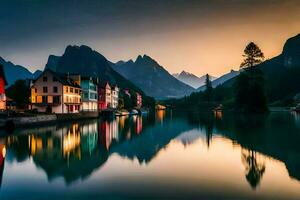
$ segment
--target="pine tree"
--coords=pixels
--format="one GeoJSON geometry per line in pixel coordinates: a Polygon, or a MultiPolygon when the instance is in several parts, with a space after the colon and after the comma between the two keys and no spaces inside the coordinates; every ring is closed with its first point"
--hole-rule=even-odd
{"type": "Polygon", "coordinates": [[[258,68],[254,66],[262,62],[264,58],[263,53],[257,45],[252,42],[246,46],[244,53],[246,53],[242,56],[246,57],[240,66],[243,68],[245,68],[236,79],[235,84],[235,90],[236,88],[235,97],[235,106],[238,111],[256,113],[265,112],[268,110],[267,105],[264,89],[264,77],[262,71],[258,68]]]}
{"type": "Polygon", "coordinates": [[[256,65],[262,63],[264,59],[264,55],[260,48],[253,42],[250,42],[246,47],[244,51],[244,53],[243,58],[244,56],[244,61],[241,63],[240,68],[250,68],[255,66],[256,65]]]}
{"type": "Polygon", "coordinates": [[[205,98],[207,101],[211,101],[212,99],[212,94],[213,90],[212,85],[210,78],[210,77],[207,73],[206,75],[205,86],[206,88],[204,94],[205,94],[205,98]]]}

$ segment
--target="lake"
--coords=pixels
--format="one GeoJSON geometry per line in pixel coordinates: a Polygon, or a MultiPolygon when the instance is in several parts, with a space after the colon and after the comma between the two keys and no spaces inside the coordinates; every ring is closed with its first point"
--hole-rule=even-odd
{"type": "Polygon", "coordinates": [[[300,115],[289,113],[273,113],[264,116],[256,115],[247,116],[217,113],[213,114],[187,113],[177,113],[173,111],[159,111],[155,113],[143,116],[121,117],[109,120],[102,119],[62,123],[45,126],[20,129],[8,134],[3,131],[0,141],[0,199],[146,199],[296,199],[300,199],[300,115]]]}

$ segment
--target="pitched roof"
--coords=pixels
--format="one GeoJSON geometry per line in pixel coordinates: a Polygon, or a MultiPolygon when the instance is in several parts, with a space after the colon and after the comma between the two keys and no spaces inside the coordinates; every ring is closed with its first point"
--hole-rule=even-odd
{"type": "Polygon", "coordinates": [[[44,73],[49,72],[58,80],[61,84],[70,86],[80,88],[80,86],[74,82],[71,78],[68,78],[68,75],[55,72],[54,71],[49,69],[45,69],[40,75],[41,76],[39,76],[32,82],[36,82],[36,80],[37,80],[42,76],[43,76],[44,73]]]}

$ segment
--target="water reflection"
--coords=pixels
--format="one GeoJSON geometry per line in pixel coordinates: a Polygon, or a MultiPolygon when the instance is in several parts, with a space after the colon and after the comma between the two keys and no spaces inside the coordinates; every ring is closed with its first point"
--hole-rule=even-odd
{"type": "MultiPolygon", "coordinates": [[[[298,142],[300,138],[298,122],[299,117],[291,114],[276,114],[257,116],[243,116],[220,114],[181,113],[160,111],[154,115],[127,117],[120,117],[113,120],[91,120],[50,126],[19,130],[12,135],[3,138],[0,142],[0,186],[13,180],[12,173],[21,170],[23,165],[32,163],[46,174],[48,183],[56,184],[55,180],[63,179],[66,187],[88,184],[90,189],[100,187],[93,192],[108,191],[103,185],[108,184],[112,193],[130,194],[137,184],[142,182],[147,191],[156,194],[159,198],[163,194],[173,194],[177,197],[181,197],[180,194],[188,196],[192,194],[198,197],[205,197],[215,195],[215,190],[219,191],[220,199],[225,195],[239,199],[246,196],[250,198],[255,194],[272,199],[272,188],[276,185],[275,176],[279,174],[283,184],[279,186],[283,189],[282,200],[286,197],[284,192],[292,192],[296,200],[300,195],[294,188],[300,189],[300,183],[294,184],[291,179],[300,180],[300,149],[298,142]],[[182,189],[179,195],[173,187],[182,189]],[[159,190],[159,185],[163,185],[166,191],[159,190]],[[282,171],[281,165],[285,166],[287,174],[282,171]],[[119,187],[110,187],[114,181],[119,187]],[[229,185],[222,189],[225,182],[229,185]],[[120,184],[123,180],[127,184],[120,184]],[[243,187],[245,182],[248,187],[243,187]],[[133,177],[139,177],[136,181],[133,177]]],[[[9,194],[6,189],[2,189],[2,194],[9,194]]],[[[135,191],[136,196],[144,191],[135,191]]],[[[37,172],[32,172],[34,176],[39,176],[37,172]]],[[[143,193],[140,197],[150,197],[143,193]]],[[[13,182],[16,186],[19,182],[13,182]]]]}
{"type": "Polygon", "coordinates": [[[262,160],[261,162],[258,157],[256,152],[252,150],[243,150],[242,153],[242,161],[245,167],[246,177],[247,180],[253,189],[256,189],[257,185],[258,186],[265,171],[265,164],[262,160]]]}

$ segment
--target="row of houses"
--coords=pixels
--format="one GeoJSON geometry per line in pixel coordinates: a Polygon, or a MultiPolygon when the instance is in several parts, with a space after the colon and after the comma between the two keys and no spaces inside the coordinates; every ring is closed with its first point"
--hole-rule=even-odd
{"type": "MultiPolygon", "coordinates": [[[[36,109],[40,112],[59,113],[77,113],[81,111],[99,111],[107,109],[118,109],[120,88],[116,85],[112,86],[107,82],[102,82],[97,79],[90,77],[84,77],[80,75],[59,74],[51,70],[47,69],[35,80],[32,82],[31,86],[30,109],[36,109]]],[[[139,109],[142,106],[141,95],[137,93],[136,105],[139,109]]]]}

